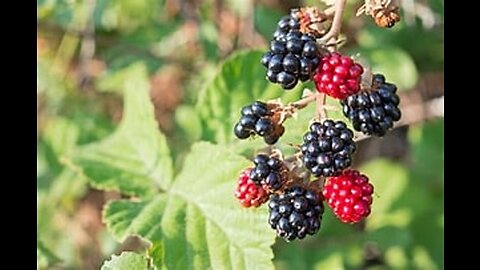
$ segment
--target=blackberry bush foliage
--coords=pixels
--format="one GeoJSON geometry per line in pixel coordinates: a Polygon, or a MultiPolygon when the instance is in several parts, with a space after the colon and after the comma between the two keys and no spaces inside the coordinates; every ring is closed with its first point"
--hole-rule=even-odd
{"type": "MultiPolygon", "coordinates": [[[[233,132],[238,139],[245,139],[260,136],[270,146],[254,154],[253,165],[241,173],[235,195],[244,207],[257,206],[268,201],[268,223],[278,236],[288,241],[304,238],[308,235],[313,235],[320,231],[325,202],[342,223],[357,223],[370,215],[374,187],[367,176],[351,167],[357,147],[355,141],[359,137],[345,123],[350,121],[355,131],[368,135],[384,136],[401,117],[397,87],[381,74],[374,74],[358,60],[338,52],[336,40],[339,25],[333,25],[327,32],[324,26],[331,18],[317,8],[292,9],[290,13],[279,20],[268,49],[258,61],[266,70],[266,80],[285,90],[293,89],[298,83],[313,80],[316,91],[306,91],[301,99],[284,105],[280,100],[256,101],[243,107],[240,118],[233,128],[233,132]],[[283,123],[314,101],[317,107],[316,113],[309,124],[309,128],[298,141],[286,142],[287,146],[294,147],[296,151],[292,156],[284,157],[280,138],[287,131],[283,123]],[[346,119],[332,119],[328,117],[326,101],[327,96],[336,101],[346,119]]],[[[394,24],[393,19],[387,25],[394,24]]]]}

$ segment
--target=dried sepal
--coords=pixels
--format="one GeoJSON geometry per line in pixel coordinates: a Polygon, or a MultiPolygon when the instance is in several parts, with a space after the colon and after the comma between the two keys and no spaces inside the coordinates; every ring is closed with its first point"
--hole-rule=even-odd
{"type": "Polygon", "coordinates": [[[291,16],[298,19],[300,24],[300,30],[301,32],[310,34],[315,37],[318,38],[324,35],[328,31],[324,28],[323,23],[329,19],[329,16],[322,11],[317,7],[302,7],[304,8],[292,9],[291,12],[291,16]]]}
{"type": "Polygon", "coordinates": [[[396,1],[388,0],[365,0],[365,2],[357,11],[356,16],[359,16],[365,13],[367,15],[372,17],[377,25],[378,26],[386,28],[390,28],[394,26],[394,24],[400,21],[400,16],[398,12],[398,5],[396,1]]]}

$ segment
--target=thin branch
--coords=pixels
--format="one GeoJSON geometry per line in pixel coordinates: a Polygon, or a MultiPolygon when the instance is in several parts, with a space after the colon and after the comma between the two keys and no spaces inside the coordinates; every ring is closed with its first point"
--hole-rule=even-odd
{"type": "Polygon", "coordinates": [[[89,0],[85,2],[86,7],[86,11],[87,21],[84,28],[79,57],[79,68],[80,72],[79,79],[80,88],[84,89],[90,81],[91,77],[89,73],[89,65],[94,57],[95,53],[95,29],[94,18],[93,14],[95,9],[96,4],[96,0],[89,0]]]}
{"type": "Polygon", "coordinates": [[[328,115],[325,107],[326,101],[326,95],[323,93],[319,93],[321,94],[316,95],[316,114],[319,121],[321,121],[328,118],[328,115]]]}
{"type": "Polygon", "coordinates": [[[337,0],[335,7],[335,12],[332,24],[330,29],[321,39],[321,41],[326,42],[333,38],[337,38],[340,32],[342,20],[343,13],[345,8],[346,0],[337,0]]]}
{"type": "Polygon", "coordinates": [[[310,93],[303,98],[291,104],[291,106],[295,107],[297,109],[301,109],[305,107],[312,102],[316,100],[318,93],[310,93]]]}

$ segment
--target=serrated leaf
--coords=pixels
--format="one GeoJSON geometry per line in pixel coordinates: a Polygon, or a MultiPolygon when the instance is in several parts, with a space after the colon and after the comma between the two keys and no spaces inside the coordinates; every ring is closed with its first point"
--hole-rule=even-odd
{"type": "Polygon", "coordinates": [[[164,269],[273,269],[271,248],[276,234],[269,228],[265,219],[266,211],[263,207],[259,209],[243,209],[234,198],[233,192],[239,172],[248,165],[248,160],[233,154],[223,147],[204,142],[200,142],[192,146],[191,152],[186,158],[183,171],[177,177],[170,190],[149,200],[137,202],[123,200],[110,202],[104,210],[104,219],[109,229],[119,241],[132,234],[139,235],[153,244],[150,251],[155,267],[164,269]]]}
{"type": "Polygon", "coordinates": [[[72,167],[87,176],[91,184],[99,188],[109,190],[117,190],[123,193],[145,197],[153,194],[158,188],[167,189],[171,183],[173,171],[169,149],[165,137],[159,130],[154,115],[154,111],[149,94],[149,82],[144,65],[132,65],[125,74],[125,79],[123,84],[124,100],[124,116],[117,130],[109,137],[103,140],[80,147],[69,157],[71,162],[66,161],[72,167]]]}
{"type": "Polygon", "coordinates": [[[139,254],[132,252],[123,252],[119,255],[113,255],[111,259],[107,261],[105,261],[100,270],[145,270],[149,269],[148,266],[148,258],[144,255],[139,254]]]}
{"type": "Polygon", "coordinates": [[[233,131],[233,127],[240,117],[240,111],[243,106],[250,104],[257,100],[265,101],[276,98],[281,98],[284,103],[300,99],[301,93],[302,83],[299,83],[296,88],[288,91],[283,90],[279,85],[268,82],[265,78],[266,69],[259,63],[264,51],[255,50],[238,53],[229,58],[221,67],[218,73],[200,94],[196,108],[199,113],[203,128],[202,139],[219,143],[226,143],[237,141],[234,136],[233,131]]]}

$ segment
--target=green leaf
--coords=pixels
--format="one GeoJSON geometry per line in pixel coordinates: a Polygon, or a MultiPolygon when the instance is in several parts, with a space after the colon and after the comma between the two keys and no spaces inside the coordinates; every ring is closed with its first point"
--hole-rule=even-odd
{"type": "Polygon", "coordinates": [[[415,169],[414,174],[420,181],[443,187],[443,180],[444,172],[443,168],[444,160],[444,128],[443,119],[442,119],[426,123],[421,126],[410,127],[408,134],[409,140],[412,146],[413,165],[415,169]]]}
{"type": "Polygon", "coordinates": [[[410,220],[412,215],[411,211],[403,209],[392,209],[393,205],[401,196],[408,186],[408,177],[406,168],[400,164],[389,161],[385,159],[377,159],[362,166],[360,170],[363,174],[367,175],[374,186],[374,194],[371,212],[371,214],[367,220],[367,230],[374,230],[387,225],[397,226],[406,226],[410,220]]]}
{"type": "Polygon", "coordinates": [[[254,19],[255,27],[260,34],[267,40],[270,40],[277,26],[277,23],[283,14],[278,11],[266,6],[262,4],[258,4],[254,10],[254,19]]]}
{"type": "Polygon", "coordinates": [[[111,259],[107,261],[105,261],[100,270],[144,270],[148,269],[148,260],[146,256],[132,252],[122,252],[119,256],[113,255],[111,259]]]}
{"type": "Polygon", "coordinates": [[[57,156],[64,154],[71,150],[75,145],[79,137],[80,130],[78,126],[70,120],[66,118],[60,117],[50,118],[45,127],[43,134],[43,138],[50,146],[57,156]]]}
{"type": "Polygon", "coordinates": [[[333,253],[332,255],[320,262],[315,265],[314,269],[322,270],[323,269],[344,269],[343,261],[342,256],[340,253],[333,253]]]}
{"type": "Polygon", "coordinates": [[[67,164],[87,176],[92,185],[102,189],[117,190],[126,194],[145,196],[152,195],[158,188],[167,189],[171,183],[173,171],[169,149],[165,137],[159,130],[154,115],[153,107],[149,95],[149,83],[146,71],[143,65],[133,65],[125,73],[125,79],[123,83],[124,99],[124,116],[117,130],[109,137],[101,141],[85,145],[74,151],[70,157],[71,163],[67,159],[67,164]]]}
{"type": "Polygon", "coordinates": [[[202,132],[202,128],[200,120],[195,110],[192,106],[182,105],[177,108],[175,112],[175,121],[178,127],[187,138],[190,142],[199,140],[202,132]]]}
{"type": "Polygon", "coordinates": [[[415,63],[410,55],[403,50],[397,47],[392,46],[390,47],[385,47],[370,49],[360,49],[360,56],[365,58],[372,69],[373,73],[380,73],[384,74],[388,82],[391,82],[397,85],[400,91],[408,90],[416,85],[418,78],[418,72],[415,63]]]}
{"type": "Polygon", "coordinates": [[[221,67],[219,72],[200,94],[196,108],[199,114],[203,129],[202,139],[219,143],[226,143],[237,141],[233,134],[233,126],[238,120],[241,108],[246,105],[251,103],[256,100],[266,101],[271,99],[282,98],[283,103],[298,100],[301,94],[302,83],[299,83],[296,88],[288,91],[283,90],[279,85],[268,82],[265,78],[266,69],[260,64],[260,60],[264,52],[257,50],[238,53],[229,58],[221,67]]]}
{"type": "Polygon", "coordinates": [[[60,262],[62,261],[46,247],[45,246],[42,242],[37,239],[37,269],[46,269],[47,267],[60,262]]]}
{"type": "Polygon", "coordinates": [[[248,165],[248,160],[233,154],[223,147],[204,142],[192,145],[191,153],[186,157],[182,172],[177,177],[170,190],[151,199],[138,202],[124,200],[110,202],[104,210],[103,216],[109,230],[121,241],[130,235],[139,235],[151,243],[150,254],[156,267],[171,269],[273,269],[272,260],[273,255],[270,246],[274,243],[275,235],[265,220],[266,211],[264,207],[257,209],[243,209],[234,197],[233,192],[239,172],[248,165]]]}

